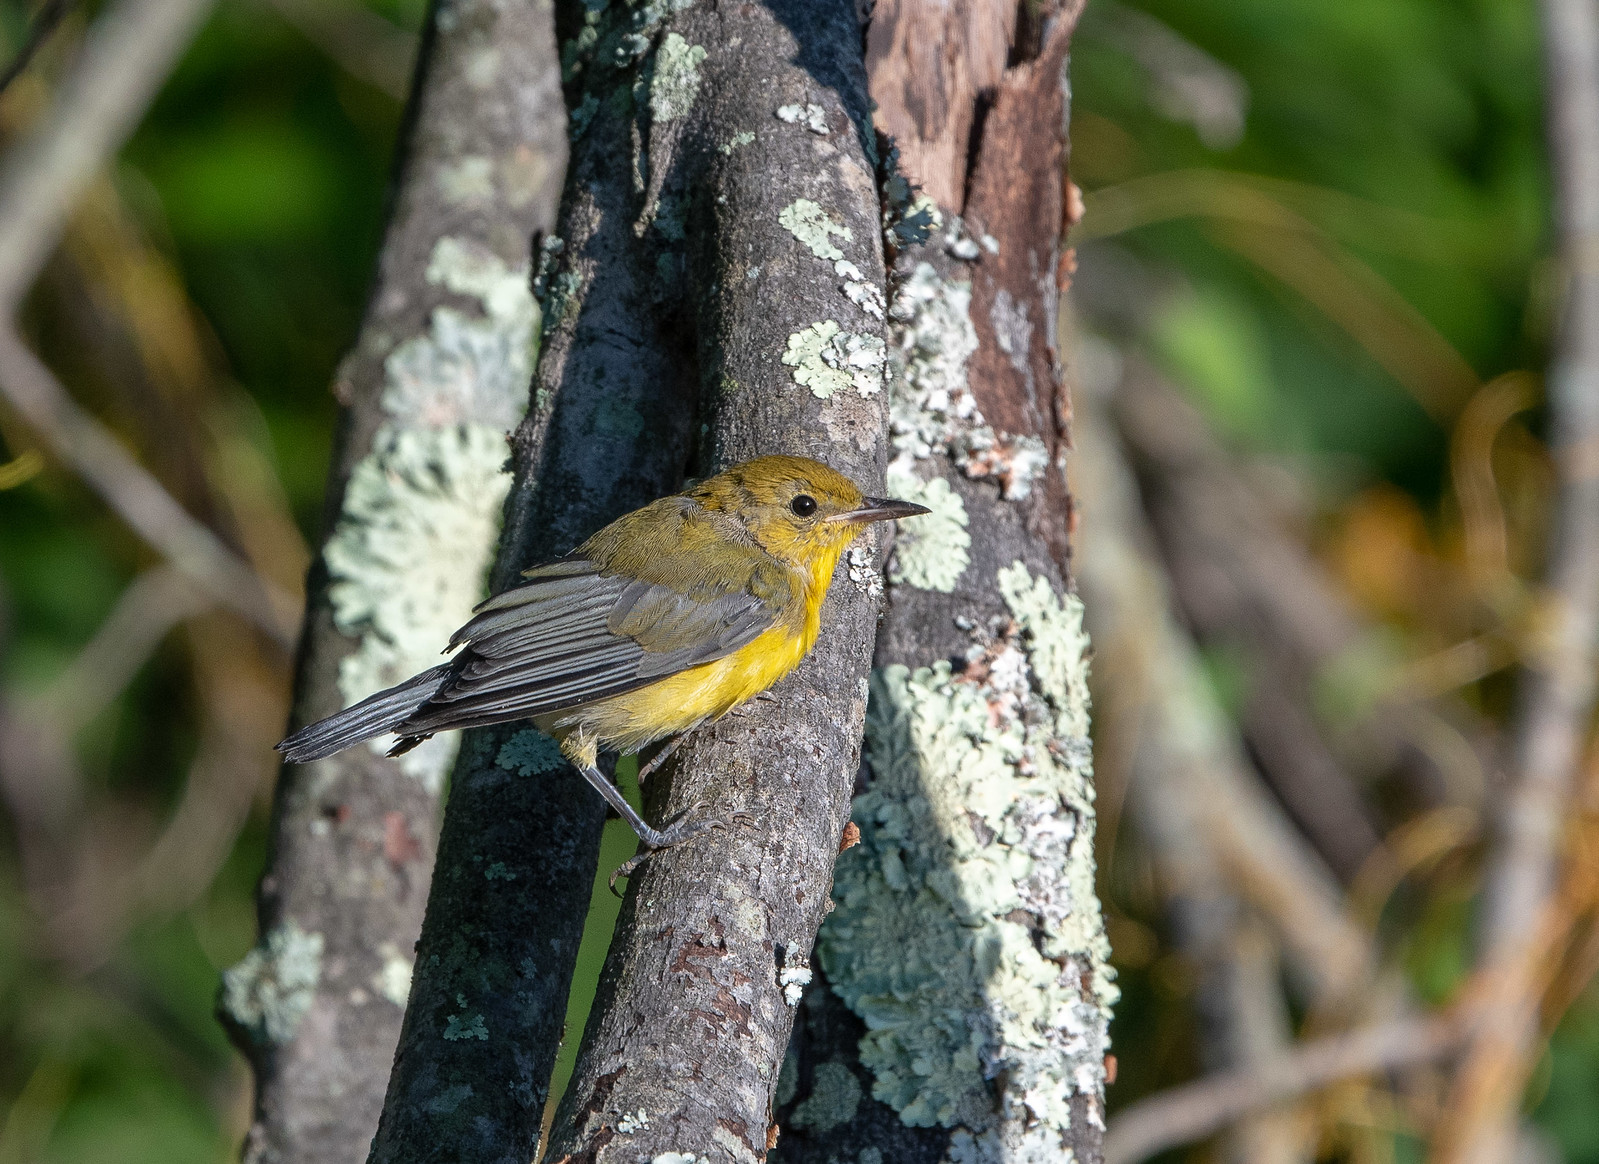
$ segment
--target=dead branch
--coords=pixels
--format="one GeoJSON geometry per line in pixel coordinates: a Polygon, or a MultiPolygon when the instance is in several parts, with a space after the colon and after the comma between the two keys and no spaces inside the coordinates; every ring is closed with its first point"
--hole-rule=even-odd
{"type": "Polygon", "coordinates": [[[1466,1034],[1466,1020],[1459,1014],[1445,1014],[1404,1019],[1305,1043],[1257,1067],[1214,1075],[1139,1101],[1117,1115],[1106,1134],[1105,1164],[1135,1164],[1170,1148],[1208,1136],[1249,1113],[1280,1104],[1345,1079],[1382,1072],[1396,1071],[1436,1061],[1454,1052],[1466,1034]]]}
{"type": "MultiPolygon", "coordinates": [[[[1551,554],[1546,571],[1541,630],[1519,679],[1510,762],[1497,819],[1500,825],[1485,878],[1479,945],[1479,966],[1509,972],[1535,943],[1554,888],[1571,791],[1593,713],[1599,653],[1599,272],[1593,261],[1599,246],[1599,14],[1581,0],[1546,0],[1541,4],[1551,164],[1556,188],[1555,209],[1560,257],[1568,282],[1546,389],[1558,483],[1551,554]]],[[[1538,1025],[1533,1017],[1542,992],[1528,992],[1499,1009],[1467,1056],[1450,1114],[1442,1124],[1433,1159],[1451,1164],[1483,1164],[1508,1158],[1538,1025]],[[1473,1088],[1497,1063],[1504,1068],[1494,1088],[1473,1088]]]]}
{"type": "Polygon", "coordinates": [[[67,220],[88,185],[135,128],[211,7],[214,0],[120,0],[93,23],[80,55],[38,125],[6,155],[0,173],[0,317],[9,321],[60,239],[67,220]]]}

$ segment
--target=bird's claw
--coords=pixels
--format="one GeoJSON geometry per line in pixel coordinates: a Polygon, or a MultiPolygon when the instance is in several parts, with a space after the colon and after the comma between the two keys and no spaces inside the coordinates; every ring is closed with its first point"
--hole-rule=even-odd
{"type": "Polygon", "coordinates": [[[610,876],[609,883],[612,893],[616,893],[616,883],[618,879],[629,876],[649,857],[655,853],[678,844],[711,829],[725,829],[736,823],[752,827],[756,819],[751,813],[741,810],[733,812],[727,819],[699,815],[710,808],[710,802],[701,801],[679,813],[666,828],[647,838],[641,838],[642,850],[618,867],[610,876]]]}

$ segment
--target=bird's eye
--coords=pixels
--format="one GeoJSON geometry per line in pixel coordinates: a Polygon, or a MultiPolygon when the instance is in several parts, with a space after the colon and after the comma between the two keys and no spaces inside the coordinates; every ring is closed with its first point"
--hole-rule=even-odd
{"type": "Polygon", "coordinates": [[[791,511],[796,515],[802,517],[807,517],[813,514],[817,508],[817,503],[813,497],[805,494],[801,494],[794,497],[790,504],[791,511]]]}

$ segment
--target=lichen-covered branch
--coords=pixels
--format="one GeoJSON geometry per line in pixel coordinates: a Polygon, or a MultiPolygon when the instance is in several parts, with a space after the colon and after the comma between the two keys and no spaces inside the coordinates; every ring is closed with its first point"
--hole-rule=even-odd
{"type": "MultiPolygon", "coordinates": [[[[633,156],[645,203],[633,221],[667,288],[695,306],[681,333],[700,384],[699,474],[763,453],[799,453],[825,461],[880,493],[886,441],[883,248],[859,25],[848,0],[672,6],[665,21],[641,34],[602,14],[578,52],[578,68],[601,73],[642,36],[644,77],[633,103],[601,103],[589,130],[625,116],[636,133],[633,156]]],[[[739,821],[652,856],[630,884],[574,1074],[554,1123],[546,1158],[592,1161],[753,1161],[766,1156],[774,1090],[827,893],[855,778],[878,593],[869,546],[842,563],[822,613],[822,636],[807,660],[764,699],[692,734],[648,795],[652,817],[703,811],[739,821]]]]}
{"type": "MultiPolygon", "coordinates": [[[[509,726],[468,733],[452,781],[405,1020],[371,1161],[394,1162],[470,1160],[487,1164],[525,1164],[535,1151],[597,858],[605,805],[547,739],[529,727],[509,726]]],[[[513,439],[514,479],[492,587],[505,588],[528,565],[567,552],[604,523],[679,486],[688,460],[698,381],[681,295],[682,232],[651,229],[648,206],[659,224],[660,205],[636,179],[634,86],[648,77],[658,8],[615,4],[607,12],[626,25],[604,45],[603,69],[577,67],[593,41],[588,8],[574,3],[556,12],[557,27],[576,35],[564,45],[573,144],[556,234],[544,239],[537,281],[545,320],[529,413],[513,439]]]]}
{"type": "Polygon", "coordinates": [[[901,249],[890,304],[891,492],[934,510],[899,533],[887,574],[887,614],[880,634],[866,730],[867,785],[852,808],[861,843],[840,856],[831,913],[817,950],[832,999],[809,998],[784,1085],[779,1158],[811,1162],[868,1151],[887,1161],[1098,1160],[1108,1011],[1115,994],[1094,884],[1094,818],[1082,608],[1065,587],[1069,507],[1062,470],[1066,416],[1055,358],[1058,242],[1069,205],[1064,187],[1062,70],[1077,7],[898,3],[877,6],[867,51],[880,124],[897,137],[904,175],[891,170],[885,185],[892,236],[901,249]],[[927,189],[917,200],[906,179],[927,189]]]}
{"type": "MultiPolygon", "coordinates": [[[[551,226],[566,152],[550,7],[459,0],[435,8],[409,116],[392,212],[362,330],[333,387],[344,408],[328,496],[329,534],[308,586],[309,607],[296,684],[294,722],[313,721],[426,667],[482,594],[507,489],[506,437],[526,408],[539,315],[530,288],[530,239],[551,226]]],[[[221,1008],[248,1049],[257,1071],[257,1113],[246,1148],[249,1160],[347,1162],[364,1160],[375,1129],[409,987],[436,836],[440,792],[456,744],[442,737],[396,761],[367,746],[282,773],[274,817],[273,851],[260,888],[261,944],[225,975],[221,1008]]]]}

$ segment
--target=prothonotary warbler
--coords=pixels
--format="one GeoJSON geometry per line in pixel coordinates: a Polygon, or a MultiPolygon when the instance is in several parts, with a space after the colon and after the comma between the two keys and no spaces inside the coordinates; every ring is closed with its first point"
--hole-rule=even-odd
{"type": "Polygon", "coordinates": [[[399,754],[439,731],[528,719],[559,742],[562,751],[637,833],[648,850],[667,846],[712,822],[685,821],[662,831],[647,825],[595,764],[600,749],[630,753],[714,719],[768,688],[802,661],[818,637],[821,608],[839,557],[868,523],[928,513],[922,505],[865,496],[852,481],[823,463],[796,456],[772,455],[741,463],[676,495],[665,497],[612,522],[564,558],[525,571],[526,581],[483,602],[445,649],[463,648],[452,660],[294,733],[276,746],[290,762],[310,762],[390,731],[400,738],[389,754],[399,754]]]}

